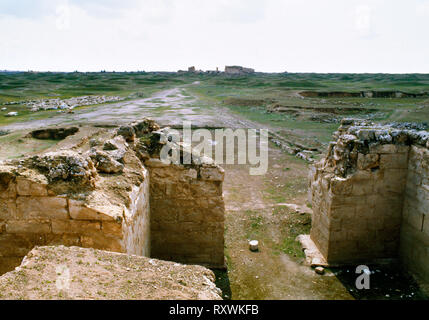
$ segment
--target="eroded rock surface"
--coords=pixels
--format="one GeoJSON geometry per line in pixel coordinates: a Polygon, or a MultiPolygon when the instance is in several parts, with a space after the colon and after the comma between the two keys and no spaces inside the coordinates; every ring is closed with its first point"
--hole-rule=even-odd
{"type": "Polygon", "coordinates": [[[24,299],[39,300],[66,299],[89,300],[165,300],[169,299],[186,300],[221,300],[220,291],[214,284],[215,277],[213,272],[201,266],[192,266],[142,257],[84,248],[59,246],[55,247],[38,247],[32,250],[25,258],[20,266],[15,270],[0,277],[0,299],[24,299]]]}

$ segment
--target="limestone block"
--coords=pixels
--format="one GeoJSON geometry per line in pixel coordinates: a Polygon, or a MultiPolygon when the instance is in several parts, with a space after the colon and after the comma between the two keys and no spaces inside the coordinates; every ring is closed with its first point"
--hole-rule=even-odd
{"type": "Polygon", "coordinates": [[[382,215],[381,217],[377,217],[369,220],[367,224],[368,228],[368,230],[373,231],[377,231],[383,229],[384,223],[384,219],[385,219],[382,215]]]}
{"type": "Polygon", "coordinates": [[[215,168],[209,167],[202,167],[200,170],[200,175],[202,180],[213,181],[223,181],[224,179],[225,172],[223,168],[219,167],[213,167],[215,168]]]}
{"type": "Polygon", "coordinates": [[[20,196],[46,196],[48,195],[47,188],[47,184],[37,183],[29,180],[23,177],[18,177],[16,178],[17,188],[17,194],[20,196]]]}
{"type": "Polygon", "coordinates": [[[16,219],[16,204],[14,199],[3,199],[5,200],[0,200],[0,220],[3,220],[16,219]]]}
{"type": "Polygon", "coordinates": [[[69,212],[72,219],[79,220],[93,220],[114,221],[116,217],[117,216],[111,216],[103,213],[91,208],[87,207],[83,202],[69,199],[68,201],[69,207],[69,212]]]}
{"type": "Polygon", "coordinates": [[[357,196],[369,195],[373,194],[374,190],[374,185],[373,181],[366,182],[362,181],[357,181],[353,183],[352,188],[352,195],[357,196]]]}
{"type": "Polygon", "coordinates": [[[104,234],[120,238],[124,237],[123,236],[123,231],[122,224],[115,222],[103,221],[102,224],[102,231],[104,234]]]}
{"type": "Polygon", "coordinates": [[[80,235],[78,234],[72,234],[68,233],[70,234],[49,234],[45,235],[46,239],[46,245],[55,245],[74,246],[79,246],[81,245],[80,240],[80,235]]]}
{"type": "Polygon", "coordinates": [[[193,197],[211,197],[222,196],[222,184],[221,182],[213,181],[194,181],[196,182],[190,184],[190,192],[192,193],[193,197]]]}
{"type": "Polygon", "coordinates": [[[429,193],[427,192],[422,188],[417,188],[416,193],[415,193],[418,200],[419,204],[418,206],[423,209],[424,207],[426,210],[427,211],[429,207],[429,193]]]}
{"type": "Polygon", "coordinates": [[[224,208],[220,207],[217,207],[212,209],[209,211],[205,212],[205,214],[203,214],[203,217],[209,222],[223,222],[225,213],[224,208]]]}
{"type": "Polygon", "coordinates": [[[196,208],[197,209],[188,208],[190,209],[181,210],[178,214],[178,218],[177,218],[179,223],[184,222],[202,222],[206,220],[207,222],[209,219],[210,215],[206,215],[201,212],[196,208]]]}
{"type": "Polygon", "coordinates": [[[358,169],[363,170],[374,168],[379,166],[379,155],[377,154],[365,154],[359,153],[357,163],[358,169]]]}
{"type": "Polygon", "coordinates": [[[356,212],[356,206],[341,206],[335,207],[336,206],[332,207],[329,214],[329,218],[332,220],[339,219],[354,219],[356,212]]]}
{"type": "Polygon", "coordinates": [[[100,233],[96,233],[89,235],[82,235],[80,238],[81,245],[85,248],[91,248],[109,251],[116,252],[124,252],[125,250],[121,244],[121,240],[106,236],[100,233]]]}
{"type": "Polygon", "coordinates": [[[418,212],[412,211],[410,212],[408,212],[407,219],[407,223],[416,230],[422,231],[420,230],[422,230],[424,215],[418,212]]]}
{"type": "Polygon", "coordinates": [[[371,145],[370,146],[370,153],[387,154],[406,153],[409,151],[410,147],[406,145],[383,144],[373,144],[371,145]]]}
{"type": "Polygon", "coordinates": [[[375,207],[372,207],[362,203],[362,204],[356,206],[355,211],[356,209],[355,220],[370,219],[374,219],[375,217],[375,213],[374,215],[375,209],[375,207]]]}
{"type": "Polygon", "coordinates": [[[198,174],[197,170],[193,169],[188,169],[190,170],[183,171],[181,174],[181,181],[185,181],[194,180],[198,178],[198,174]]]}
{"type": "Polygon", "coordinates": [[[16,201],[17,205],[17,216],[21,219],[45,218],[60,219],[68,219],[69,217],[68,212],[66,207],[67,203],[66,198],[46,197],[35,197],[37,198],[29,197],[18,197],[16,201]]]}
{"type": "Polygon", "coordinates": [[[3,185],[0,185],[0,199],[16,198],[16,183],[12,182],[13,181],[9,181],[3,185]]]}
{"type": "Polygon", "coordinates": [[[399,153],[395,154],[381,154],[380,157],[380,166],[381,168],[390,169],[404,169],[408,168],[408,154],[406,153],[399,153]]]}
{"type": "Polygon", "coordinates": [[[9,233],[38,233],[43,234],[50,233],[51,229],[49,221],[29,220],[9,220],[6,224],[6,231],[9,233]]]}
{"type": "Polygon", "coordinates": [[[330,241],[338,241],[345,240],[347,239],[347,235],[349,231],[345,228],[342,229],[334,232],[334,231],[330,233],[330,238],[329,236],[330,241]]]}
{"type": "Polygon", "coordinates": [[[371,172],[366,170],[359,170],[355,172],[354,172],[350,179],[353,180],[353,184],[356,181],[370,182],[372,180],[377,177],[371,172]]]}
{"type": "Polygon", "coordinates": [[[338,195],[350,195],[352,191],[353,186],[350,180],[345,178],[338,177],[334,177],[330,182],[331,190],[333,194],[338,195]]]}
{"type": "Polygon", "coordinates": [[[144,164],[148,167],[151,168],[163,168],[171,166],[169,165],[171,164],[167,164],[161,161],[160,159],[151,158],[147,160],[146,160],[144,164]]]}
{"type": "Polygon", "coordinates": [[[407,176],[407,185],[419,186],[422,182],[422,178],[420,174],[418,174],[414,171],[409,170],[407,176]]]}
{"type": "Polygon", "coordinates": [[[100,222],[81,221],[75,220],[52,220],[52,232],[55,234],[91,234],[100,230],[101,228],[100,222]]]}

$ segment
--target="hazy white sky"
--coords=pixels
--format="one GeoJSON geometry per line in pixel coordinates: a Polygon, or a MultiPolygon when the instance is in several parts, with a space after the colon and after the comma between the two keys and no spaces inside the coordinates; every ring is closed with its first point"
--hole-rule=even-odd
{"type": "Polygon", "coordinates": [[[254,68],[258,71],[275,72],[374,72],[401,73],[408,72],[429,73],[429,0],[198,0],[0,0],[0,69],[18,70],[85,71],[114,70],[118,71],[153,70],[175,71],[193,65],[204,70],[236,64],[254,68]]]}

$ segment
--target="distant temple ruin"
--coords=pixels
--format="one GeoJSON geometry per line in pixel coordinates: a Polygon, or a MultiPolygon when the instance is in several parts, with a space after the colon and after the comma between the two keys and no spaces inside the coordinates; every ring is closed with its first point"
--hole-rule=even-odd
{"type": "Polygon", "coordinates": [[[247,68],[240,66],[225,66],[225,73],[227,74],[234,75],[239,74],[237,75],[247,74],[251,74],[255,72],[255,70],[251,68],[247,68]]]}

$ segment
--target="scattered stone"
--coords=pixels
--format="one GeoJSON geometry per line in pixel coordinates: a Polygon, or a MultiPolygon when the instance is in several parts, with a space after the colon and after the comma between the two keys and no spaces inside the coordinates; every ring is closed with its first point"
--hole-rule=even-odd
{"type": "Polygon", "coordinates": [[[124,165],[112,158],[108,153],[101,151],[96,151],[89,156],[94,160],[97,171],[104,173],[112,174],[113,173],[119,173],[123,172],[124,166],[124,165]]]}
{"type": "Polygon", "coordinates": [[[24,104],[31,109],[32,112],[36,112],[42,110],[66,110],[71,111],[76,107],[92,105],[103,104],[103,103],[121,101],[125,99],[117,96],[82,96],[80,97],[75,97],[68,99],[50,99],[32,100],[28,101],[18,102],[20,104],[24,104]]]}
{"type": "Polygon", "coordinates": [[[325,269],[322,267],[316,267],[315,270],[316,273],[320,275],[323,275],[325,273],[325,269]]]}
{"type": "Polygon", "coordinates": [[[259,250],[258,245],[259,247],[259,242],[256,240],[253,240],[249,241],[249,249],[254,252],[258,251],[259,250]]]}
{"type": "Polygon", "coordinates": [[[6,114],[6,117],[11,117],[18,116],[18,112],[10,112],[6,114]]]}

